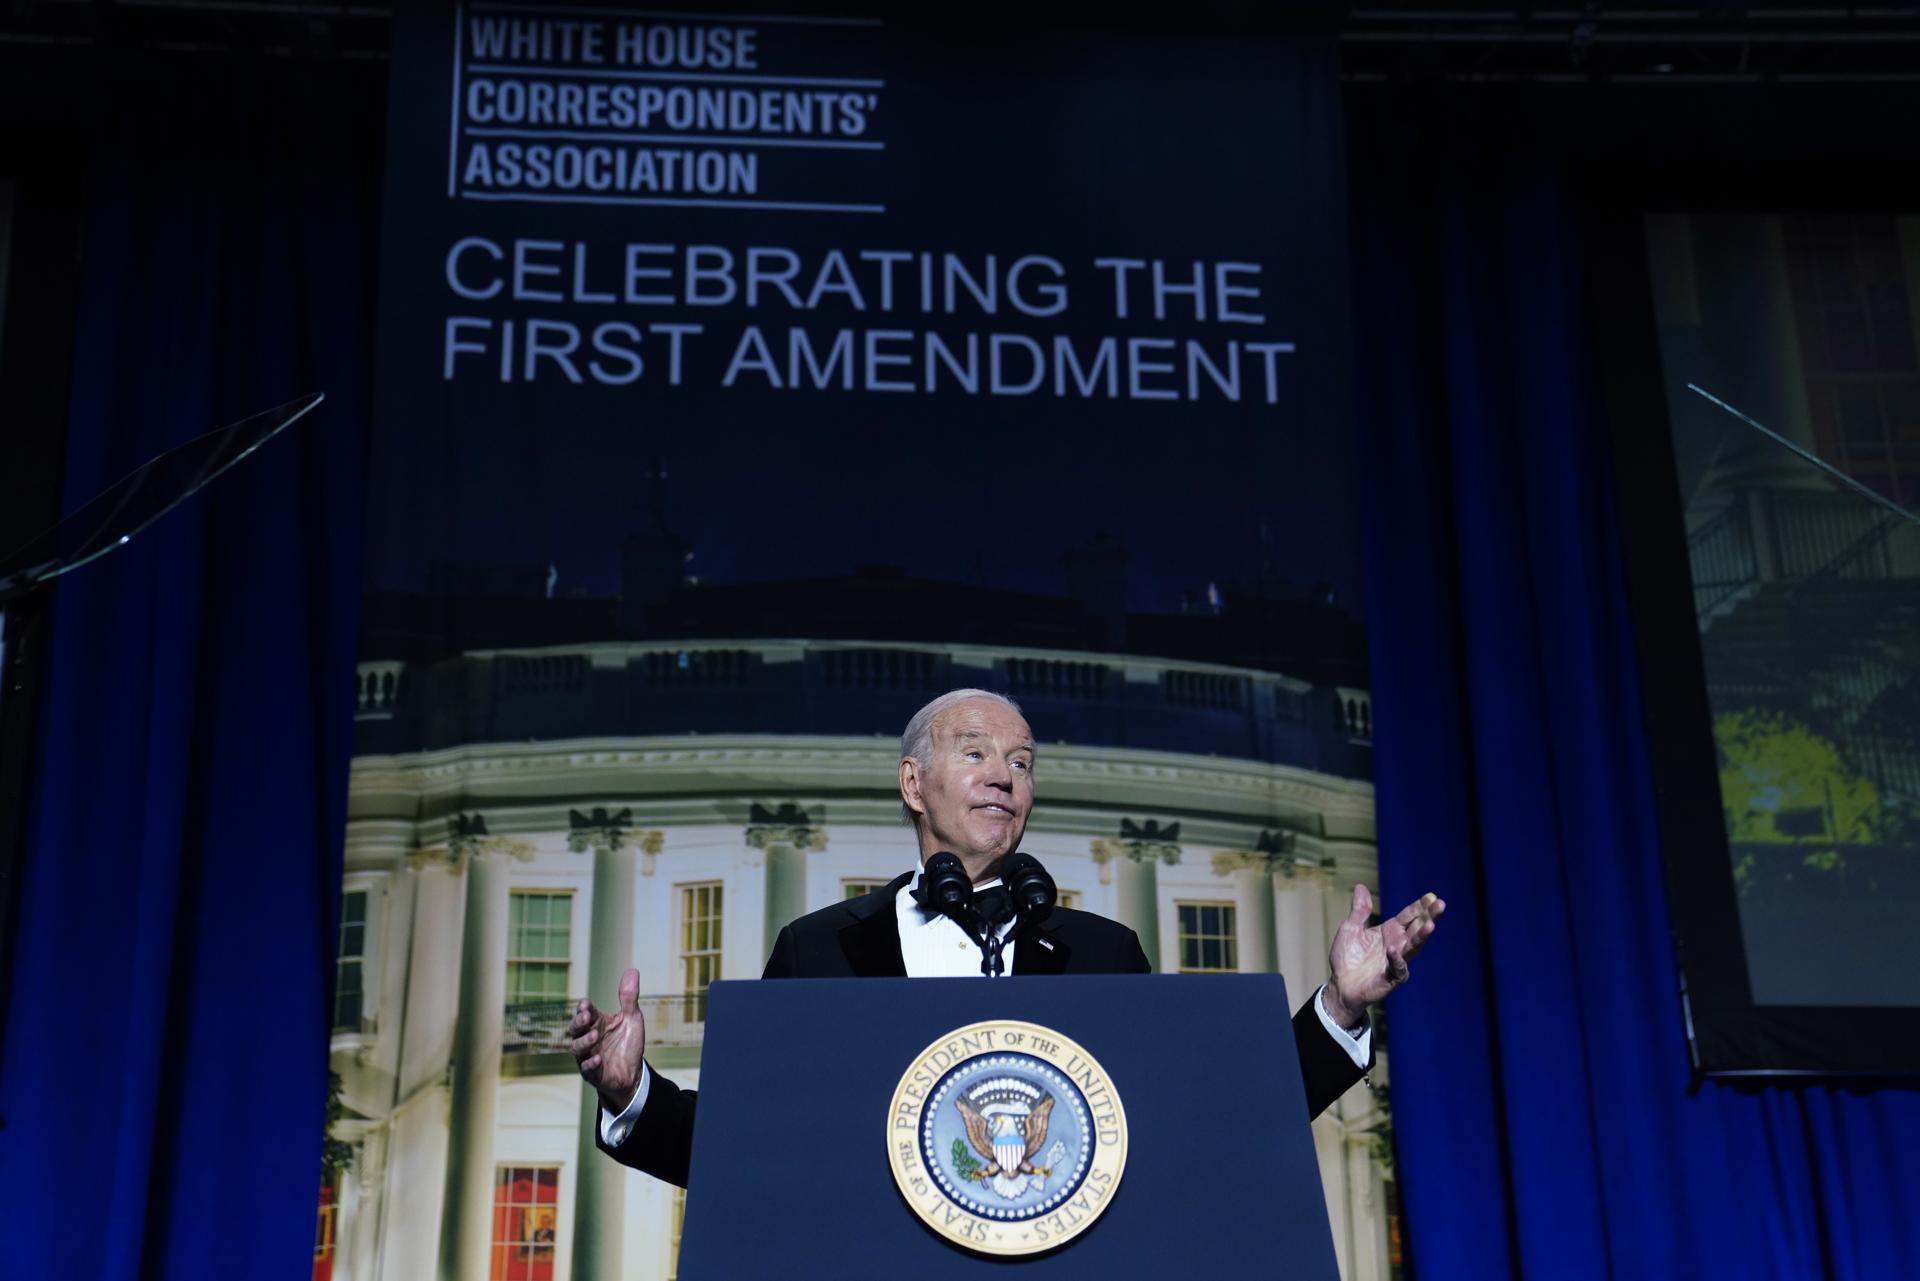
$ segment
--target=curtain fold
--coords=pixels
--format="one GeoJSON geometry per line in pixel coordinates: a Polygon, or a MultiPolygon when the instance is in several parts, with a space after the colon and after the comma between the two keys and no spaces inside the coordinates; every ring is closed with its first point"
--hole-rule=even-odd
{"type": "Polygon", "coordinates": [[[1743,1093],[1710,1084],[1692,1098],[1608,447],[1586,324],[1584,210],[1571,147],[1490,117],[1459,124],[1381,98],[1354,111],[1350,122],[1360,334],[1361,424],[1368,460],[1369,599],[1383,892],[1392,904],[1432,888],[1449,900],[1445,924],[1390,1010],[1396,1157],[1414,1268],[1419,1281],[1502,1278],[1878,1278],[1912,1274],[1920,1246],[1909,1207],[1920,1203],[1920,1098],[1909,1092],[1851,1093],[1818,1087],[1743,1093]]]}
{"type": "Polygon", "coordinates": [[[120,551],[57,582],[0,1087],[0,1184],[49,1202],[47,1219],[13,1236],[7,1275],[113,1277],[291,1276],[308,1266],[314,1234],[354,677],[381,86],[367,71],[212,65],[184,58],[102,69],[103,107],[83,251],[64,507],[72,509],[160,450],[315,388],[329,393],[322,407],[120,551]]]}

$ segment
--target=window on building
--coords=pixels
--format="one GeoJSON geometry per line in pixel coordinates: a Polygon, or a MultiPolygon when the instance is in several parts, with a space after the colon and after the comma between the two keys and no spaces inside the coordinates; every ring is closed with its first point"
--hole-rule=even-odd
{"type": "Polygon", "coordinates": [[[722,961],[723,885],[716,882],[680,886],[683,992],[686,996],[684,1016],[690,1022],[703,1021],[705,1009],[705,994],[709,986],[720,978],[722,961]]]}
{"type": "Polygon", "coordinates": [[[1824,457],[1888,497],[1910,505],[1920,498],[1920,336],[1898,221],[1884,216],[1783,218],[1782,225],[1807,401],[1817,450],[1824,457]]]}
{"type": "Polygon", "coordinates": [[[891,882],[888,880],[861,880],[843,880],[844,899],[849,900],[856,899],[885,888],[891,882]]]}
{"type": "Polygon", "coordinates": [[[336,983],[332,1025],[335,1030],[357,1031],[361,1029],[364,1007],[364,959],[367,923],[368,892],[364,890],[348,890],[343,895],[336,968],[336,983]]]}
{"type": "Polygon", "coordinates": [[[556,1253],[559,1168],[552,1166],[503,1166],[497,1167],[492,1223],[490,1281],[553,1281],[556,1253]]]}
{"type": "Polygon", "coordinates": [[[571,913],[573,896],[569,891],[515,890],[510,897],[507,988],[506,1003],[511,1006],[558,1002],[564,1004],[570,997],[571,913]]]}
{"type": "Polygon", "coordinates": [[[666,1281],[677,1281],[679,1256],[683,1231],[686,1193],[684,1188],[674,1187],[671,1210],[671,1218],[669,1242],[669,1256],[666,1281]]]}
{"type": "Polygon", "coordinates": [[[337,1238],[338,1171],[330,1171],[320,1186],[318,1211],[311,1277],[313,1281],[330,1281],[333,1271],[337,1238]]]}
{"type": "Polygon", "coordinates": [[[1184,903],[1178,903],[1180,973],[1238,972],[1236,918],[1236,908],[1230,903],[1184,903]]]}

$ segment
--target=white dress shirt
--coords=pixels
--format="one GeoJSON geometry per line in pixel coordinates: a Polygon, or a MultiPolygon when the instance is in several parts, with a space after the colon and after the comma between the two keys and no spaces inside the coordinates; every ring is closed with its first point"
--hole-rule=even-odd
{"type": "MultiPolygon", "coordinates": [[[[955,919],[923,908],[913,897],[911,881],[896,894],[895,908],[904,966],[909,977],[982,977],[983,950],[955,919]]],[[[1012,975],[1014,964],[1015,941],[1011,938],[1018,921],[1012,916],[997,929],[1002,943],[1003,977],[1012,975]]],[[[997,876],[975,886],[975,892],[1003,884],[997,876]]]]}
{"type": "MultiPolygon", "coordinates": [[[[909,977],[982,977],[982,950],[954,919],[922,908],[913,898],[911,881],[896,894],[895,907],[904,967],[909,977]]],[[[610,1147],[623,1143],[644,1107],[651,1085],[650,1068],[643,1062],[639,1082],[632,1100],[617,1117],[603,1105],[600,1111],[601,1138],[610,1147]]],[[[1367,1068],[1371,1047],[1371,1022],[1357,1033],[1340,1027],[1328,1014],[1322,1000],[1324,983],[1313,1000],[1321,1024],[1361,1070],[1367,1068]]],[[[1015,942],[1012,936],[1018,919],[1011,919],[1002,924],[1004,975],[1013,974],[1015,942]]],[[[997,876],[975,886],[976,891],[1001,884],[997,876]]]]}

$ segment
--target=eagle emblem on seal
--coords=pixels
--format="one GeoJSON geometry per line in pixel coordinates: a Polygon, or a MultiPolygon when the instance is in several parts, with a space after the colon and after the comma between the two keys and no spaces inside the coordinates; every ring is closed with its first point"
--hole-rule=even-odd
{"type": "Polygon", "coordinates": [[[1032,1082],[1011,1076],[982,1081],[954,1099],[961,1114],[969,1144],[982,1160],[958,1162],[958,1170],[966,1179],[983,1184],[1004,1198],[1016,1199],[1032,1188],[1043,1187],[1052,1169],[1034,1162],[1045,1145],[1055,1096],[1032,1082]]]}

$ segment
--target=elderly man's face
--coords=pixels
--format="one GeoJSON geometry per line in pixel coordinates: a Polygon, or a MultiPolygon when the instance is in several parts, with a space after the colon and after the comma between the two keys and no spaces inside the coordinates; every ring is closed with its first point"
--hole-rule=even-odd
{"type": "Polygon", "coordinates": [[[902,760],[900,770],[902,797],[920,816],[921,858],[943,850],[957,854],[976,881],[991,875],[1000,859],[1017,849],[1032,805],[1034,748],[1030,728],[1019,714],[995,700],[969,699],[944,710],[934,721],[928,761],[902,760]]]}

